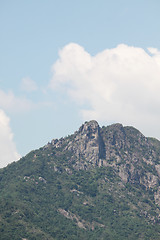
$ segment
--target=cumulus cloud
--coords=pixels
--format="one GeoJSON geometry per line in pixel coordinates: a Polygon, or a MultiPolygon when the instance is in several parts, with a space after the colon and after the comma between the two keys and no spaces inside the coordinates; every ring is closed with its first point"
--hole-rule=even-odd
{"type": "Polygon", "coordinates": [[[10,119],[6,115],[3,110],[0,109],[0,147],[0,168],[7,166],[10,163],[19,159],[20,157],[20,156],[17,151],[13,139],[13,134],[10,127],[10,119]]]}
{"type": "Polygon", "coordinates": [[[27,111],[35,107],[35,104],[30,100],[24,97],[19,97],[15,96],[15,94],[11,91],[6,92],[0,89],[0,108],[1,108],[6,111],[16,112],[20,112],[27,111]]]}
{"type": "Polygon", "coordinates": [[[63,90],[81,106],[81,112],[85,120],[94,119],[104,122],[110,123],[117,122],[121,122],[126,125],[134,125],[146,134],[155,135],[160,138],[160,134],[157,133],[160,128],[159,124],[160,118],[160,52],[154,48],[148,48],[148,52],[141,48],[121,44],[112,49],[107,49],[92,57],[84,48],[77,44],[72,43],[65,46],[59,53],[59,58],[52,67],[53,75],[52,79],[50,83],[51,88],[56,89],[63,90]],[[87,105],[89,109],[85,109],[87,105]]]}
{"type": "Polygon", "coordinates": [[[31,78],[27,77],[25,77],[24,79],[23,77],[21,84],[21,88],[23,91],[30,92],[36,91],[38,89],[37,85],[31,78]]]}

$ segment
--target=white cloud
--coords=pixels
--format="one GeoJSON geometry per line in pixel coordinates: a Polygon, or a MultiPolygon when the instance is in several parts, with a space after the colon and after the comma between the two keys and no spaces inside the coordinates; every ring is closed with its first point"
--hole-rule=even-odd
{"type": "Polygon", "coordinates": [[[30,100],[24,97],[19,97],[15,96],[13,92],[11,91],[6,92],[0,89],[0,108],[4,109],[5,111],[18,112],[24,112],[29,110],[35,107],[35,104],[30,100]]]}
{"type": "Polygon", "coordinates": [[[25,77],[24,79],[23,77],[21,84],[21,88],[23,91],[30,92],[36,91],[38,88],[36,84],[31,78],[27,77],[25,77]]]}
{"type": "Polygon", "coordinates": [[[13,134],[10,127],[10,120],[6,115],[3,110],[0,109],[0,147],[0,168],[7,166],[10,163],[19,159],[20,157],[16,149],[16,147],[13,141],[13,134]]]}
{"type": "Polygon", "coordinates": [[[5,112],[14,113],[24,113],[28,112],[32,110],[35,110],[46,107],[53,107],[54,105],[53,101],[43,100],[44,96],[47,100],[47,91],[42,91],[45,89],[42,89],[39,93],[41,100],[42,101],[35,101],[34,96],[33,98],[29,98],[28,95],[18,96],[16,96],[12,90],[4,91],[1,88],[0,91],[0,108],[4,110],[5,112]],[[45,95],[46,93],[46,97],[45,95]]]}
{"type": "Polygon", "coordinates": [[[118,122],[129,125],[134,125],[146,134],[153,135],[160,138],[160,72],[160,52],[154,48],[148,48],[149,54],[141,48],[128,46],[123,44],[118,45],[116,48],[111,49],[107,49],[94,56],[92,56],[84,50],[85,49],[77,44],[71,43],[64,47],[59,53],[59,58],[52,68],[53,77],[49,85],[54,89],[65,90],[69,95],[72,98],[81,105],[81,110],[84,119],[97,119],[97,120],[109,123],[118,122]],[[90,106],[87,111],[85,106],[85,105],[90,106]]]}

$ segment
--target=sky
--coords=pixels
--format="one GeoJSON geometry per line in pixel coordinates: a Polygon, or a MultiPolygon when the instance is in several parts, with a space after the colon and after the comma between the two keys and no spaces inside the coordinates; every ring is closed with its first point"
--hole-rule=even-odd
{"type": "Polygon", "coordinates": [[[83,122],[94,119],[98,121],[100,126],[121,123],[125,126],[133,126],[141,131],[145,136],[154,137],[160,140],[160,33],[160,0],[55,0],[0,0],[0,147],[0,168],[1,168],[25,155],[32,150],[42,147],[54,138],[60,138],[71,134],[79,128],[83,122]]]}

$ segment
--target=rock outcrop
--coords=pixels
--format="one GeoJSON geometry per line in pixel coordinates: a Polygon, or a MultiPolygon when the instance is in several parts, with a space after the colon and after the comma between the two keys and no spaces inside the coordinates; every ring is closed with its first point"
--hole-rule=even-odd
{"type": "MultiPolygon", "coordinates": [[[[101,128],[96,121],[92,120],[93,121],[86,122],[72,135],[68,138],[62,138],[58,140],[56,139],[52,140],[51,145],[57,149],[63,148],[63,151],[69,152],[71,153],[70,160],[74,169],[79,170],[88,170],[95,167],[113,167],[116,173],[124,184],[130,182],[134,184],[139,184],[143,185],[147,189],[154,189],[158,186],[160,178],[160,173],[159,154],[157,154],[158,145],[160,149],[160,145],[157,139],[156,141],[156,149],[152,140],[144,136],[141,132],[136,129],[132,127],[125,127],[119,123],[104,127],[101,128]]],[[[158,201],[159,189],[157,191],[157,195],[155,191],[155,197],[157,203],[158,201]]],[[[72,172],[69,169],[68,172],[72,172]]]]}
{"type": "Polygon", "coordinates": [[[105,157],[105,152],[104,143],[100,133],[100,128],[97,122],[95,121],[91,121],[83,124],[77,132],[73,135],[73,139],[68,143],[66,149],[70,151],[74,154],[73,158],[74,158],[76,162],[75,167],[79,169],[83,169],[88,167],[91,166],[101,166],[102,159],[105,157]]]}

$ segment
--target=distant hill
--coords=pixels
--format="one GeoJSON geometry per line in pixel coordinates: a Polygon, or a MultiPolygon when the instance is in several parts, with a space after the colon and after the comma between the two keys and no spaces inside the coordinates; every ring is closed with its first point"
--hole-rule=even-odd
{"type": "Polygon", "coordinates": [[[136,129],[132,127],[125,127],[121,124],[115,124],[101,128],[96,121],[85,122],[74,134],[67,137],[59,139],[54,139],[49,143],[40,149],[32,151],[17,162],[11,164],[0,170],[0,240],[60,240],[64,239],[71,240],[130,240],[145,239],[156,240],[160,239],[160,142],[155,139],[146,137],[136,129]]]}

